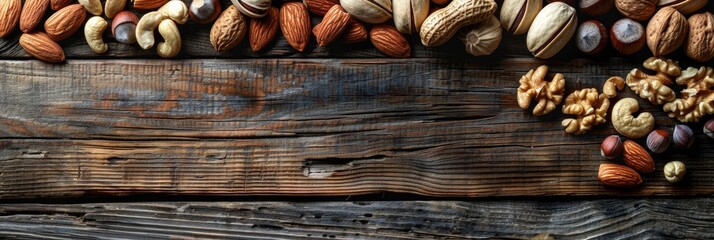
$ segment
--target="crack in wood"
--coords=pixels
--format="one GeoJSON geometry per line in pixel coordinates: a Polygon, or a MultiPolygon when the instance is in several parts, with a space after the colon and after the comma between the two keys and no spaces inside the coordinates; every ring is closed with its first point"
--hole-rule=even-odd
{"type": "Polygon", "coordinates": [[[349,169],[361,164],[370,164],[385,161],[388,156],[380,154],[379,155],[375,155],[363,157],[347,158],[332,157],[328,158],[308,158],[303,161],[303,175],[310,178],[327,178],[337,172],[349,169]]]}

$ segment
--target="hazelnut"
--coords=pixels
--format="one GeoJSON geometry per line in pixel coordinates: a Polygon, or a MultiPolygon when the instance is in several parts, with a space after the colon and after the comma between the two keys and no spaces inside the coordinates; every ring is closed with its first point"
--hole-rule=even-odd
{"type": "Polygon", "coordinates": [[[136,14],[130,11],[122,11],[117,14],[113,20],[111,28],[112,34],[118,42],[126,44],[132,44],[137,42],[135,32],[137,24],[139,20],[136,14]]]}
{"type": "Polygon", "coordinates": [[[711,119],[705,123],[703,128],[703,132],[709,137],[714,139],[714,119],[711,119]]]}
{"type": "Polygon", "coordinates": [[[639,51],[643,48],[645,43],[644,32],[644,27],[639,23],[631,19],[627,18],[623,18],[614,23],[612,27],[610,32],[610,36],[611,42],[613,46],[620,54],[625,55],[629,55],[635,53],[639,51]]]}
{"type": "Polygon", "coordinates": [[[645,21],[649,19],[655,14],[656,10],[656,4],[658,0],[615,0],[615,5],[617,9],[620,13],[626,17],[639,21],[645,21]]]}
{"type": "Polygon", "coordinates": [[[660,129],[659,129],[652,131],[648,136],[646,142],[646,144],[649,150],[655,153],[661,153],[665,152],[668,148],[669,147],[670,143],[669,133],[664,130],[660,129]]]}
{"type": "Polygon", "coordinates": [[[679,161],[672,161],[667,163],[664,167],[664,174],[666,179],[671,183],[675,183],[681,181],[684,177],[686,173],[686,166],[683,162],[679,161]]]}
{"type": "Polygon", "coordinates": [[[202,24],[207,24],[211,22],[216,20],[222,12],[220,0],[193,0],[189,8],[189,15],[193,21],[202,24]]]}
{"type": "Polygon", "coordinates": [[[680,13],[676,10],[670,7],[664,7],[657,12],[649,22],[646,29],[647,35],[646,39],[648,47],[652,52],[654,56],[662,56],[673,52],[683,44],[687,36],[688,28],[687,19],[680,13]]]}
{"type": "Polygon", "coordinates": [[[589,54],[596,54],[602,51],[605,47],[607,43],[608,39],[608,35],[607,31],[602,23],[596,20],[589,20],[580,24],[575,34],[575,42],[578,49],[584,53],[589,54]]]}
{"type": "Polygon", "coordinates": [[[583,12],[591,16],[599,16],[603,15],[607,13],[611,10],[614,5],[614,0],[581,0],[579,4],[579,9],[583,12]]]}
{"type": "Polygon", "coordinates": [[[603,141],[601,145],[601,155],[604,157],[608,159],[614,159],[620,156],[623,152],[623,143],[621,139],[618,135],[611,135],[606,138],[603,141]]]}
{"type": "Polygon", "coordinates": [[[694,141],[694,134],[692,129],[686,125],[677,124],[675,127],[673,135],[673,140],[675,147],[682,149],[688,148],[691,147],[694,141]]]}

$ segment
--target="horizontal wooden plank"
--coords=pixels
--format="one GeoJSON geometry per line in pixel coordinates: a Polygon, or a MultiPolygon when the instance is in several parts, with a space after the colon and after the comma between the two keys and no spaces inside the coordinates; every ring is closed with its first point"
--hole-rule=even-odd
{"type": "MultiPolygon", "coordinates": [[[[177,58],[181,59],[220,58],[336,58],[381,58],[386,56],[379,52],[367,41],[362,43],[345,45],[337,43],[324,47],[318,47],[313,36],[309,46],[303,53],[297,52],[288,45],[280,32],[277,39],[263,51],[256,53],[251,51],[246,37],[242,43],[234,50],[223,53],[216,52],[211,45],[209,39],[210,30],[212,25],[202,25],[190,21],[186,24],[179,26],[183,42],[181,54],[177,58]]],[[[427,48],[422,45],[418,36],[414,34],[407,37],[411,44],[413,58],[422,58],[495,59],[510,57],[532,57],[525,44],[525,35],[514,36],[505,32],[502,42],[498,50],[490,57],[474,57],[465,53],[463,44],[457,39],[453,39],[444,45],[433,48],[427,48]]],[[[104,40],[109,44],[109,52],[99,55],[94,53],[87,45],[82,32],[78,33],[60,43],[66,53],[68,59],[88,59],[143,58],[158,58],[155,49],[144,50],[136,45],[127,45],[116,42],[109,31],[105,32],[104,40]]],[[[21,31],[17,30],[6,38],[0,38],[0,59],[26,59],[30,56],[17,44],[21,31]]],[[[573,43],[569,43],[554,59],[567,60],[580,57],[595,58],[602,60],[615,56],[620,56],[610,47],[606,48],[598,57],[587,56],[579,52],[573,43]]],[[[615,21],[622,18],[616,10],[597,19],[609,27],[615,21]]],[[[642,51],[626,58],[639,61],[651,55],[650,51],[645,47],[642,51]]],[[[682,50],[671,55],[677,59],[687,59],[682,50]]],[[[320,16],[312,15],[312,27],[321,21],[320,16]]],[[[584,20],[593,18],[580,13],[579,19],[584,20]]],[[[714,2],[710,1],[705,9],[714,9],[714,2]]],[[[230,0],[222,0],[223,6],[230,6],[230,0]]],[[[274,1],[272,5],[279,6],[282,1],[274,1]]],[[[136,11],[140,16],[145,12],[136,11]]],[[[503,2],[496,0],[499,5],[503,2]]]]}
{"type": "Polygon", "coordinates": [[[0,204],[0,236],[7,238],[22,238],[75,239],[79,237],[147,239],[189,238],[314,239],[462,239],[484,238],[513,239],[612,239],[616,238],[639,239],[714,239],[714,208],[709,197],[689,199],[608,200],[572,201],[511,201],[456,202],[452,201],[334,202],[156,202],[130,203],[45,204],[0,204]]]}
{"type": "MultiPolygon", "coordinates": [[[[657,171],[644,177],[646,182],[643,188],[625,191],[604,188],[596,182],[597,166],[605,160],[599,155],[599,143],[607,135],[616,133],[609,124],[597,127],[590,133],[580,136],[565,135],[559,122],[565,117],[560,112],[538,118],[519,108],[514,97],[519,76],[543,62],[530,59],[509,59],[487,62],[419,59],[397,60],[364,59],[288,60],[259,60],[109,61],[71,61],[61,66],[44,64],[34,61],[0,61],[0,150],[0,198],[71,197],[90,195],[127,195],[147,193],[190,195],[350,195],[384,192],[395,192],[439,196],[458,196],[629,195],[633,196],[714,194],[714,142],[700,133],[691,152],[672,150],[663,155],[656,155],[657,171]],[[664,181],[662,166],[672,159],[684,160],[690,168],[687,181],[674,186],[664,181]]],[[[638,64],[614,59],[609,63],[580,60],[554,64],[553,71],[566,74],[568,92],[585,87],[598,87],[611,75],[623,75],[638,64]]],[[[661,128],[671,128],[674,123],[658,108],[642,102],[643,108],[654,113],[661,128]]],[[[619,97],[634,96],[628,89],[619,97]]],[[[701,125],[692,125],[700,132],[701,125]]]]}

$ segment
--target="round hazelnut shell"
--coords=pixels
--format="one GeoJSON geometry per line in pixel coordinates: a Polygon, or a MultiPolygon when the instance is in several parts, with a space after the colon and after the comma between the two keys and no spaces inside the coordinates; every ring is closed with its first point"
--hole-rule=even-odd
{"type": "Polygon", "coordinates": [[[580,44],[575,44],[581,52],[592,55],[600,53],[606,46],[608,42],[608,32],[604,25],[600,22],[596,20],[589,20],[580,24],[578,30],[576,30],[575,41],[580,41],[581,28],[587,24],[597,27],[598,31],[600,35],[600,39],[598,45],[593,49],[588,52],[584,49],[581,48],[580,44]]]}
{"type": "Polygon", "coordinates": [[[138,24],[139,19],[138,19],[137,15],[130,11],[123,11],[118,13],[112,21],[111,29],[112,35],[113,36],[115,36],[115,29],[120,25],[124,23],[130,22],[134,24],[134,25],[138,24]]]}
{"type": "Polygon", "coordinates": [[[611,11],[614,6],[614,0],[590,0],[591,2],[595,2],[589,6],[583,6],[583,0],[579,3],[579,10],[584,13],[591,16],[595,17],[604,15],[611,11]]]}
{"type": "Polygon", "coordinates": [[[614,49],[618,51],[621,55],[630,55],[635,53],[641,50],[644,46],[646,41],[645,36],[645,31],[643,26],[639,23],[631,19],[624,18],[619,20],[613,24],[610,30],[610,39],[614,49]],[[630,21],[630,23],[638,25],[641,30],[641,36],[634,41],[628,42],[624,42],[619,39],[616,33],[616,26],[622,21],[630,21]]]}
{"type": "Polygon", "coordinates": [[[194,12],[196,8],[193,7],[193,3],[197,2],[194,0],[190,6],[189,7],[189,17],[194,21],[201,24],[207,24],[212,22],[216,20],[222,12],[221,2],[218,0],[203,0],[204,2],[208,1],[212,2],[212,3],[215,7],[213,12],[208,18],[202,19],[195,14],[197,13],[194,12]]]}

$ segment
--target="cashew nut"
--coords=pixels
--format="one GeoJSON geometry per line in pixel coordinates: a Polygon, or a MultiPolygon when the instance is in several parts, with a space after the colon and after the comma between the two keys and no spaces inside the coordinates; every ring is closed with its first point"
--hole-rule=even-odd
{"type": "Polygon", "coordinates": [[[108,49],[108,45],[103,41],[102,34],[107,29],[108,24],[102,17],[98,16],[93,16],[95,17],[90,18],[85,25],[84,32],[86,40],[91,49],[96,53],[99,54],[105,53],[108,49]]]}
{"type": "Polygon", "coordinates": [[[159,12],[166,16],[174,21],[179,24],[185,24],[188,20],[189,16],[188,12],[188,8],[183,1],[179,0],[172,0],[167,3],[157,10],[159,12]]]}
{"type": "Polygon", "coordinates": [[[103,10],[102,7],[100,0],[78,0],[79,3],[83,5],[86,10],[93,15],[97,16],[101,15],[103,10]]]}
{"type": "Polygon", "coordinates": [[[175,56],[180,52],[181,48],[181,37],[178,28],[176,24],[173,20],[168,19],[161,21],[161,22],[158,28],[159,32],[164,39],[164,42],[160,42],[157,46],[157,51],[160,56],[164,58],[171,58],[175,56]]]}
{"type": "Polygon", "coordinates": [[[645,136],[654,129],[655,119],[649,112],[644,112],[635,117],[631,114],[638,111],[639,107],[637,100],[633,98],[623,98],[614,105],[612,112],[612,118],[611,118],[614,128],[621,134],[629,138],[637,139],[645,136]]]}
{"type": "Polygon", "coordinates": [[[105,4],[105,15],[109,18],[111,19],[115,17],[117,13],[121,12],[125,7],[126,3],[127,0],[107,0],[105,4]]]}
{"type": "Polygon", "coordinates": [[[180,24],[185,23],[188,19],[188,9],[182,1],[178,0],[172,0],[167,3],[158,10],[145,14],[139,21],[136,27],[136,38],[138,43],[141,48],[146,49],[152,48],[155,42],[154,35],[154,31],[163,20],[170,19],[180,24]]]}
{"type": "Polygon", "coordinates": [[[621,77],[617,76],[613,76],[606,80],[603,87],[603,92],[607,98],[614,98],[617,94],[618,91],[623,89],[624,88],[625,80],[621,77]]]}

